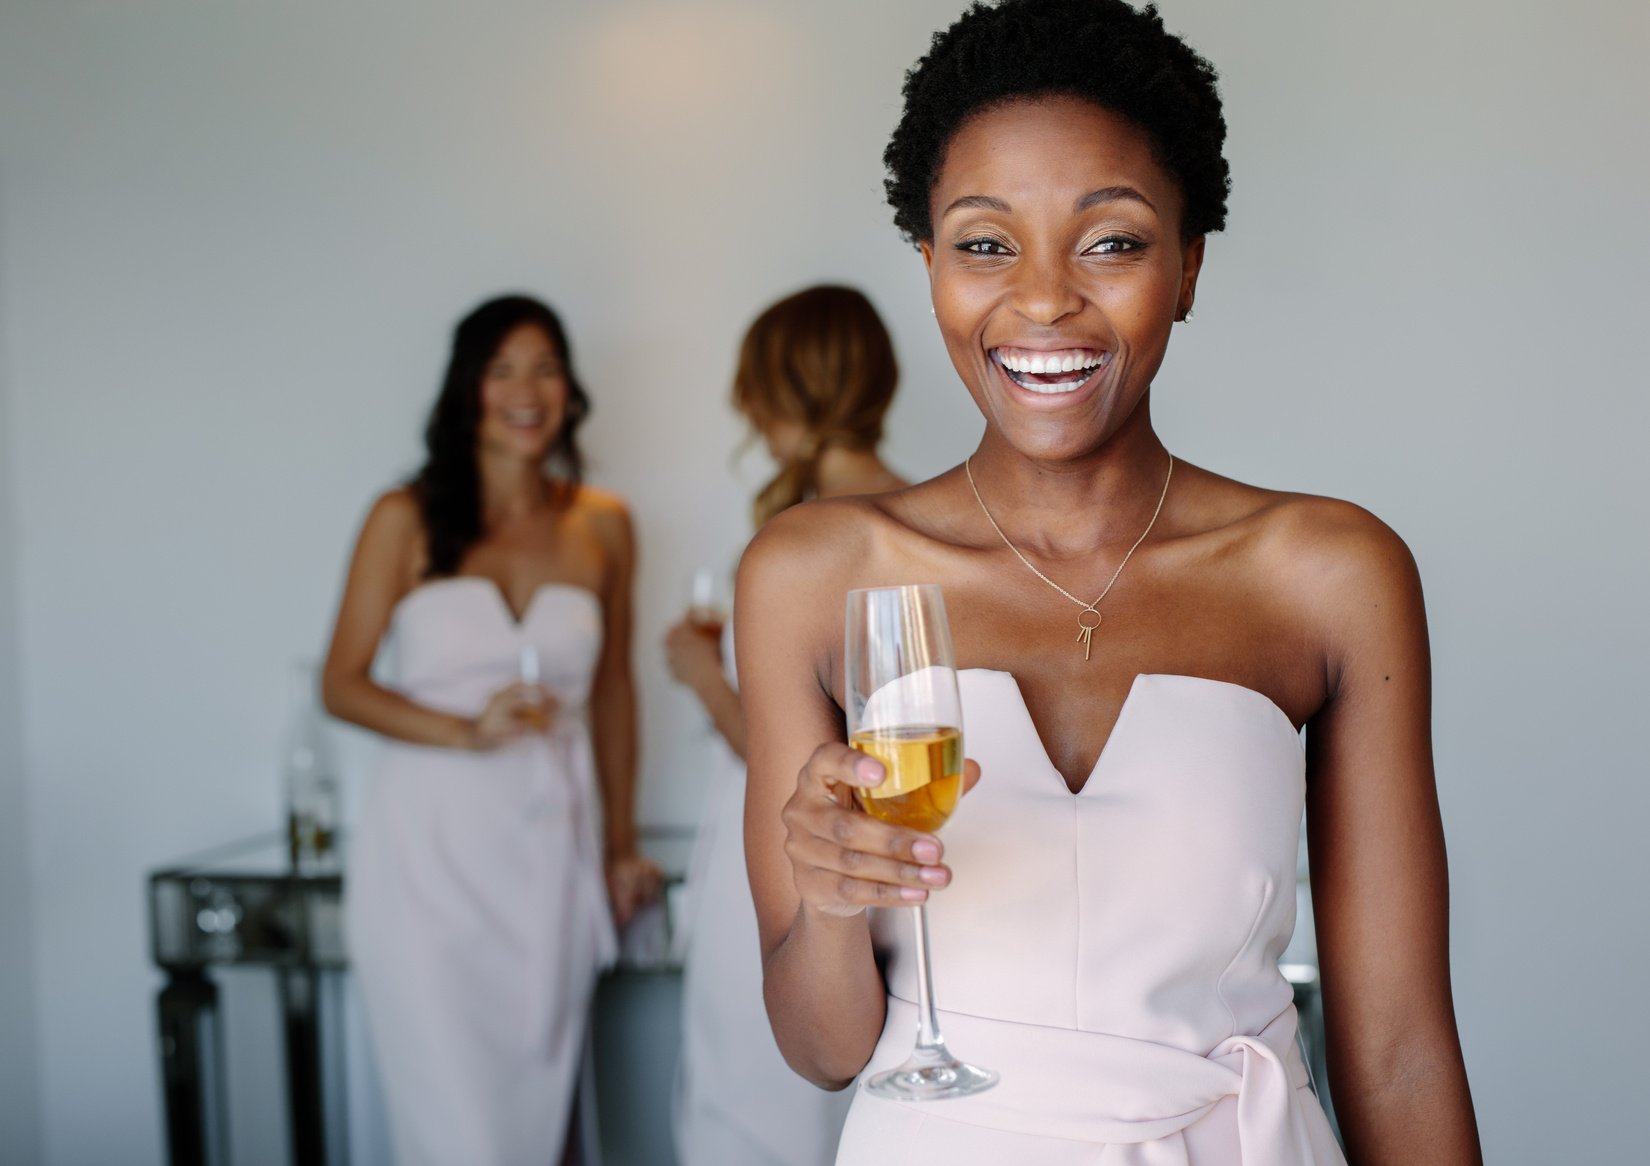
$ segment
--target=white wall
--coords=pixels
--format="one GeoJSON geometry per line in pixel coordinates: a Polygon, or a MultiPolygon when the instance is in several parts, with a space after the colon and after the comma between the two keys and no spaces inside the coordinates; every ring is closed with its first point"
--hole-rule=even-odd
{"type": "MultiPolygon", "coordinates": [[[[142,905],[143,871],[183,852],[273,825],[287,660],[319,649],[353,530],[372,494],[411,468],[451,322],[485,294],[523,286],[563,308],[594,396],[593,477],[633,500],[644,554],[640,649],[647,719],[644,812],[653,821],[691,821],[704,743],[702,720],[663,678],[654,648],[695,564],[731,562],[760,465],[729,472],[740,429],[723,405],[736,340],[752,313],[776,295],[824,277],[859,282],[888,313],[907,372],[892,428],[896,462],[921,475],[955,463],[979,429],[931,332],[919,262],[899,245],[880,203],[880,150],[896,113],[900,76],[959,0],[404,5],[72,2],[0,5],[0,282],[12,413],[3,453],[17,522],[0,551],[15,556],[31,883],[1,872],[0,909],[29,889],[45,1161],[55,1166],[159,1161],[160,1141],[142,905]]],[[[1644,6],[1625,0],[1574,7],[1468,0],[1365,6],[1167,0],[1168,17],[1223,70],[1236,184],[1231,231],[1212,241],[1196,322],[1180,331],[1154,405],[1170,446],[1192,459],[1262,483],[1353,497],[1390,520],[1416,547],[1428,584],[1437,660],[1440,784],[1455,876],[1456,976],[1463,1033],[1491,1161],[1623,1160],[1647,1020],[1640,982],[1650,946],[1643,909],[1624,898],[1650,876],[1634,824],[1650,807],[1631,712],[1646,690],[1646,468],[1642,349],[1650,166],[1635,119],[1650,103],[1644,6]]]]}
{"type": "MultiPolygon", "coordinates": [[[[10,459],[5,455],[10,445],[10,406],[6,363],[4,293],[0,290],[0,1152],[0,1161],[32,1161],[38,1153],[38,1092],[35,1086],[35,1065],[38,1053],[32,1010],[34,995],[34,948],[28,870],[28,804],[21,737],[21,675],[18,665],[16,566],[18,544],[14,528],[13,485],[10,459]]],[[[6,209],[0,198],[0,219],[6,209]]]]}

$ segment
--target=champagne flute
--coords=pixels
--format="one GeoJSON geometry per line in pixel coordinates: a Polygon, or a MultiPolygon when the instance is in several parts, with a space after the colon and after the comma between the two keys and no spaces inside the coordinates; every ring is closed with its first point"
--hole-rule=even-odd
{"type": "MultiPolygon", "coordinates": [[[[845,697],[850,745],[884,764],[885,780],[875,788],[856,791],[863,810],[884,821],[926,832],[935,831],[949,818],[961,797],[963,761],[960,700],[951,641],[941,590],[936,584],[849,591],[845,625],[845,697]]],[[[934,1008],[926,906],[915,905],[918,1032],[914,1052],[900,1067],[872,1076],[863,1087],[875,1096],[908,1101],[953,1098],[985,1090],[998,1082],[998,1073],[956,1060],[946,1047],[934,1008]]]]}
{"type": "Polygon", "coordinates": [[[701,566],[694,573],[692,579],[688,619],[696,630],[719,643],[727,620],[727,608],[718,572],[701,566]]]}
{"type": "MultiPolygon", "coordinates": [[[[537,647],[532,644],[524,644],[519,648],[518,661],[518,674],[522,684],[537,685],[541,683],[542,670],[540,657],[537,647]]],[[[523,706],[518,715],[519,719],[533,729],[542,732],[548,730],[550,723],[550,707],[541,697],[530,705],[523,706]]]]}

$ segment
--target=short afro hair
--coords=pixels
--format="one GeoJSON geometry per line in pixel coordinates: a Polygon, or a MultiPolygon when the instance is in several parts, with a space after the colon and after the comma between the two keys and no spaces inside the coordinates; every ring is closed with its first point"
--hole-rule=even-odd
{"type": "Polygon", "coordinates": [[[1184,204],[1182,235],[1189,239],[1224,228],[1230,176],[1222,151],[1226,131],[1214,68],[1179,38],[1167,32],[1153,3],[1138,11],[1120,0],[1003,0],[993,5],[977,2],[949,28],[935,34],[929,52],[906,74],[903,113],[883,156],[888,172],[885,187],[896,225],[912,244],[933,239],[929,198],[953,136],[971,116],[1018,99],[1057,96],[1080,98],[1130,121],[1148,136],[1157,160],[1180,183],[1184,204]]]}

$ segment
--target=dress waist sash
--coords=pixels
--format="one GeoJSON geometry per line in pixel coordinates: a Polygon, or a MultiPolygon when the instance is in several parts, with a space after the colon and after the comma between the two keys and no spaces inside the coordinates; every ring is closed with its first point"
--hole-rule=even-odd
{"type": "MultiPolygon", "coordinates": [[[[1296,1042],[1297,1016],[1292,1003],[1258,1034],[1229,1036],[1205,1055],[1159,1043],[1102,1033],[1035,1025],[941,1011],[941,1027],[955,1056],[1001,1073],[1001,1081],[990,1090],[961,1099],[922,1103],[876,1102],[915,1105],[935,1117],[1026,1134],[1099,1144],[1136,1144],[1168,1137],[1198,1121],[1227,1096],[1235,1096],[1243,1166],[1268,1166],[1311,1161],[1310,1144],[1294,1091],[1310,1081],[1296,1042]]],[[[884,1033],[868,1068],[878,1070],[899,1064],[910,1051],[917,1031],[916,1007],[910,1002],[890,996],[884,1033]]]]}

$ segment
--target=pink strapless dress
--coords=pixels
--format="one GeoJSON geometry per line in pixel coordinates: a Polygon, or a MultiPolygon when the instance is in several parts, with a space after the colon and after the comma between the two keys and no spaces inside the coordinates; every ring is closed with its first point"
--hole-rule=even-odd
{"type": "MultiPolygon", "coordinates": [[[[1013,676],[1000,671],[962,671],[965,753],[980,763],[984,777],[942,832],[955,881],[929,903],[935,993],[944,1035],[956,1056],[1000,1072],[1001,1084],[979,1095],[941,1102],[899,1103],[857,1092],[839,1148],[837,1166],[1345,1166],[1298,1049],[1292,990],[1276,965],[1294,927],[1296,854],[1304,791],[1304,760],[1297,731],[1265,695],[1234,684],[1178,675],[1137,676],[1111,737],[1084,786],[1074,796],[1047,756],[1013,676]]],[[[912,913],[873,912],[874,936],[890,952],[888,1020],[865,1074],[896,1066],[909,1054],[916,1035],[912,913]]]]}
{"type": "Polygon", "coordinates": [[[614,958],[615,942],[600,860],[600,806],[585,708],[602,641],[601,603],[589,589],[559,584],[541,587],[519,624],[490,580],[458,576],[422,585],[400,602],[391,625],[401,691],[420,704],[469,717],[479,713],[492,693],[517,679],[522,644],[538,648],[542,680],[561,704],[551,731],[481,753],[390,743],[352,841],[346,887],[346,933],[386,1097],[398,1166],[554,1166],[559,1162],[583,1062],[590,1003],[600,968],[614,958]]]}

